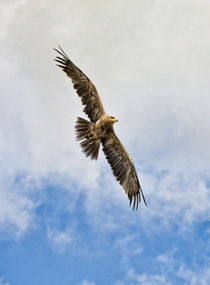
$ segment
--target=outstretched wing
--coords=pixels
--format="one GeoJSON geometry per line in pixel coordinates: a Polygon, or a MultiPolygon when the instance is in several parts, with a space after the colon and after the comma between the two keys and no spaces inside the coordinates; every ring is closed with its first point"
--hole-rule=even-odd
{"type": "Polygon", "coordinates": [[[61,55],[57,56],[55,60],[58,63],[57,66],[61,67],[63,71],[67,74],[67,76],[71,78],[73,85],[74,88],[81,99],[83,105],[85,105],[84,109],[83,110],[88,116],[90,118],[91,122],[96,123],[96,122],[105,112],[99,96],[97,91],[94,85],[89,79],[68,57],[65,53],[59,45],[60,51],[56,49],[53,49],[61,55]]]}
{"type": "Polygon", "coordinates": [[[119,182],[122,186],[130,201],[130,207],[133,200],[133,210],[138,208],[138,205],[141,200],[141,195],[143,199],[146,206],[147,206],[137,175],[136,170],[131,158],[113,131],[110,136],[102,140],[103,150],[108,161],[112,169],[114,175],[119,182]]]}

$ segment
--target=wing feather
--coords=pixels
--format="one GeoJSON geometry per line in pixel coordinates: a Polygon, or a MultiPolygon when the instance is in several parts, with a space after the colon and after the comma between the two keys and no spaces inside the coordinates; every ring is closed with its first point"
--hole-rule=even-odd
{"type": "Polygon", "coordinates": [[[67,76],[71,78],[73,85],[74,89],[76,89],[76,91],[79,97],[81,97],[82,104],[86,106],[84,108],[83,110],[88,116],[90,118],[91,122],[96,123],[99,118],[105,113],[103,106],[97,91],[94,85],[89,79],[68,57],[59,45],[60,50],[54,49],[54,50],[60,54],[55,59],[55,60],[58,64],[56,65],[62,68],[61,69],[67,74],[67,76]]]}
{"type": "Polygon", "coordinates": [[[143,194],[138,178],[136,170],[131,158],[120,141],[117,137],[114,132],[110,136],[102,140],[103,148],[106,158],[110,165],[113,173],[117,180],[122,186],[130,201],[130,207],[133,201],[133,211],[135,208],[137,209],[142,197],[145,204],[147,207],[146,201],[143,194]]]}

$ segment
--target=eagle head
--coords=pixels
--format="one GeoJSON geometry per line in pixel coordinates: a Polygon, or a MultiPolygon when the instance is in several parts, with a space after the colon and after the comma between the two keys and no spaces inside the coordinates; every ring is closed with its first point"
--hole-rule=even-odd
{"type": "Polygon", "coordinates": [[[111,116],[109,116],[110,122],[114,123],[118,121],[119,120],[115,117],[111,116]]]}

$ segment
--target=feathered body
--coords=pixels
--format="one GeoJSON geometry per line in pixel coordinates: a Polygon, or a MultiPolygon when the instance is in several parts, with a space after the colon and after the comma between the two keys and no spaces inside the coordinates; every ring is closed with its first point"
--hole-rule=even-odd
{"type": "Polygon", "coordinates": [[[60,55],[55,59],[58,64],[72,81],[74,88],[81,99],[83,105],[85,105],[83,111],[86,113],[90,120],[90,122],[82,118],[78,117],[75,126],[76,138],[80,143],[82,150],[87,157],[97,160],[99,152],[100,144],[102,143],[104,154],[111,167],[113,174],[122,186],[130,201],[130,206],[133,201],[133,209],[137,209],[142,197],[146,206],[146,203],[138,178],[136,170],[131,158],[114,132],[113,124],[118,121],[115,117],[109,116],[106,114],[97,91],[94,85],[84,73],[72,62],[60,47],[60,51],[55,49],[60,55]]]}

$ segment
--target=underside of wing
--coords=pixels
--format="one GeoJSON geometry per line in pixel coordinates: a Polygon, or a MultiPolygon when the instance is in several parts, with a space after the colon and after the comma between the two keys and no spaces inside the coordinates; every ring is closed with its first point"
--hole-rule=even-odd
{"type": "Polygon", "coordinates": [[[57,65],[62,68],[62,69],[67,75],[67,76],[71,78],[73,85],[74,88],[81,99],[83,105],[85,105],[84,109],[83,110],[88,116],[90,118],[91,122],[96,123],[96,122],[105,112],[99,96],[97,91],[94,85],[89,79],[68,57],[62,49],[60,46],[60,50],[55,49],[55,51],[59,53],[59,57],[58,55],[55,60],[58,64],[57,65]]]}
{"type": "Polygon", "coordinates": [[[141,188],[135,168],[131,158],[113,131],[112,137],[107,138],[102,140],[103,150],[108,161],[112,169],[113,173],[117,180],[122,186],[130,201],[130,207],[133,201],[133,211],[135,208],[137,209],[142,197],[144,201],[145,205],[147,205],[141,188]]]}

